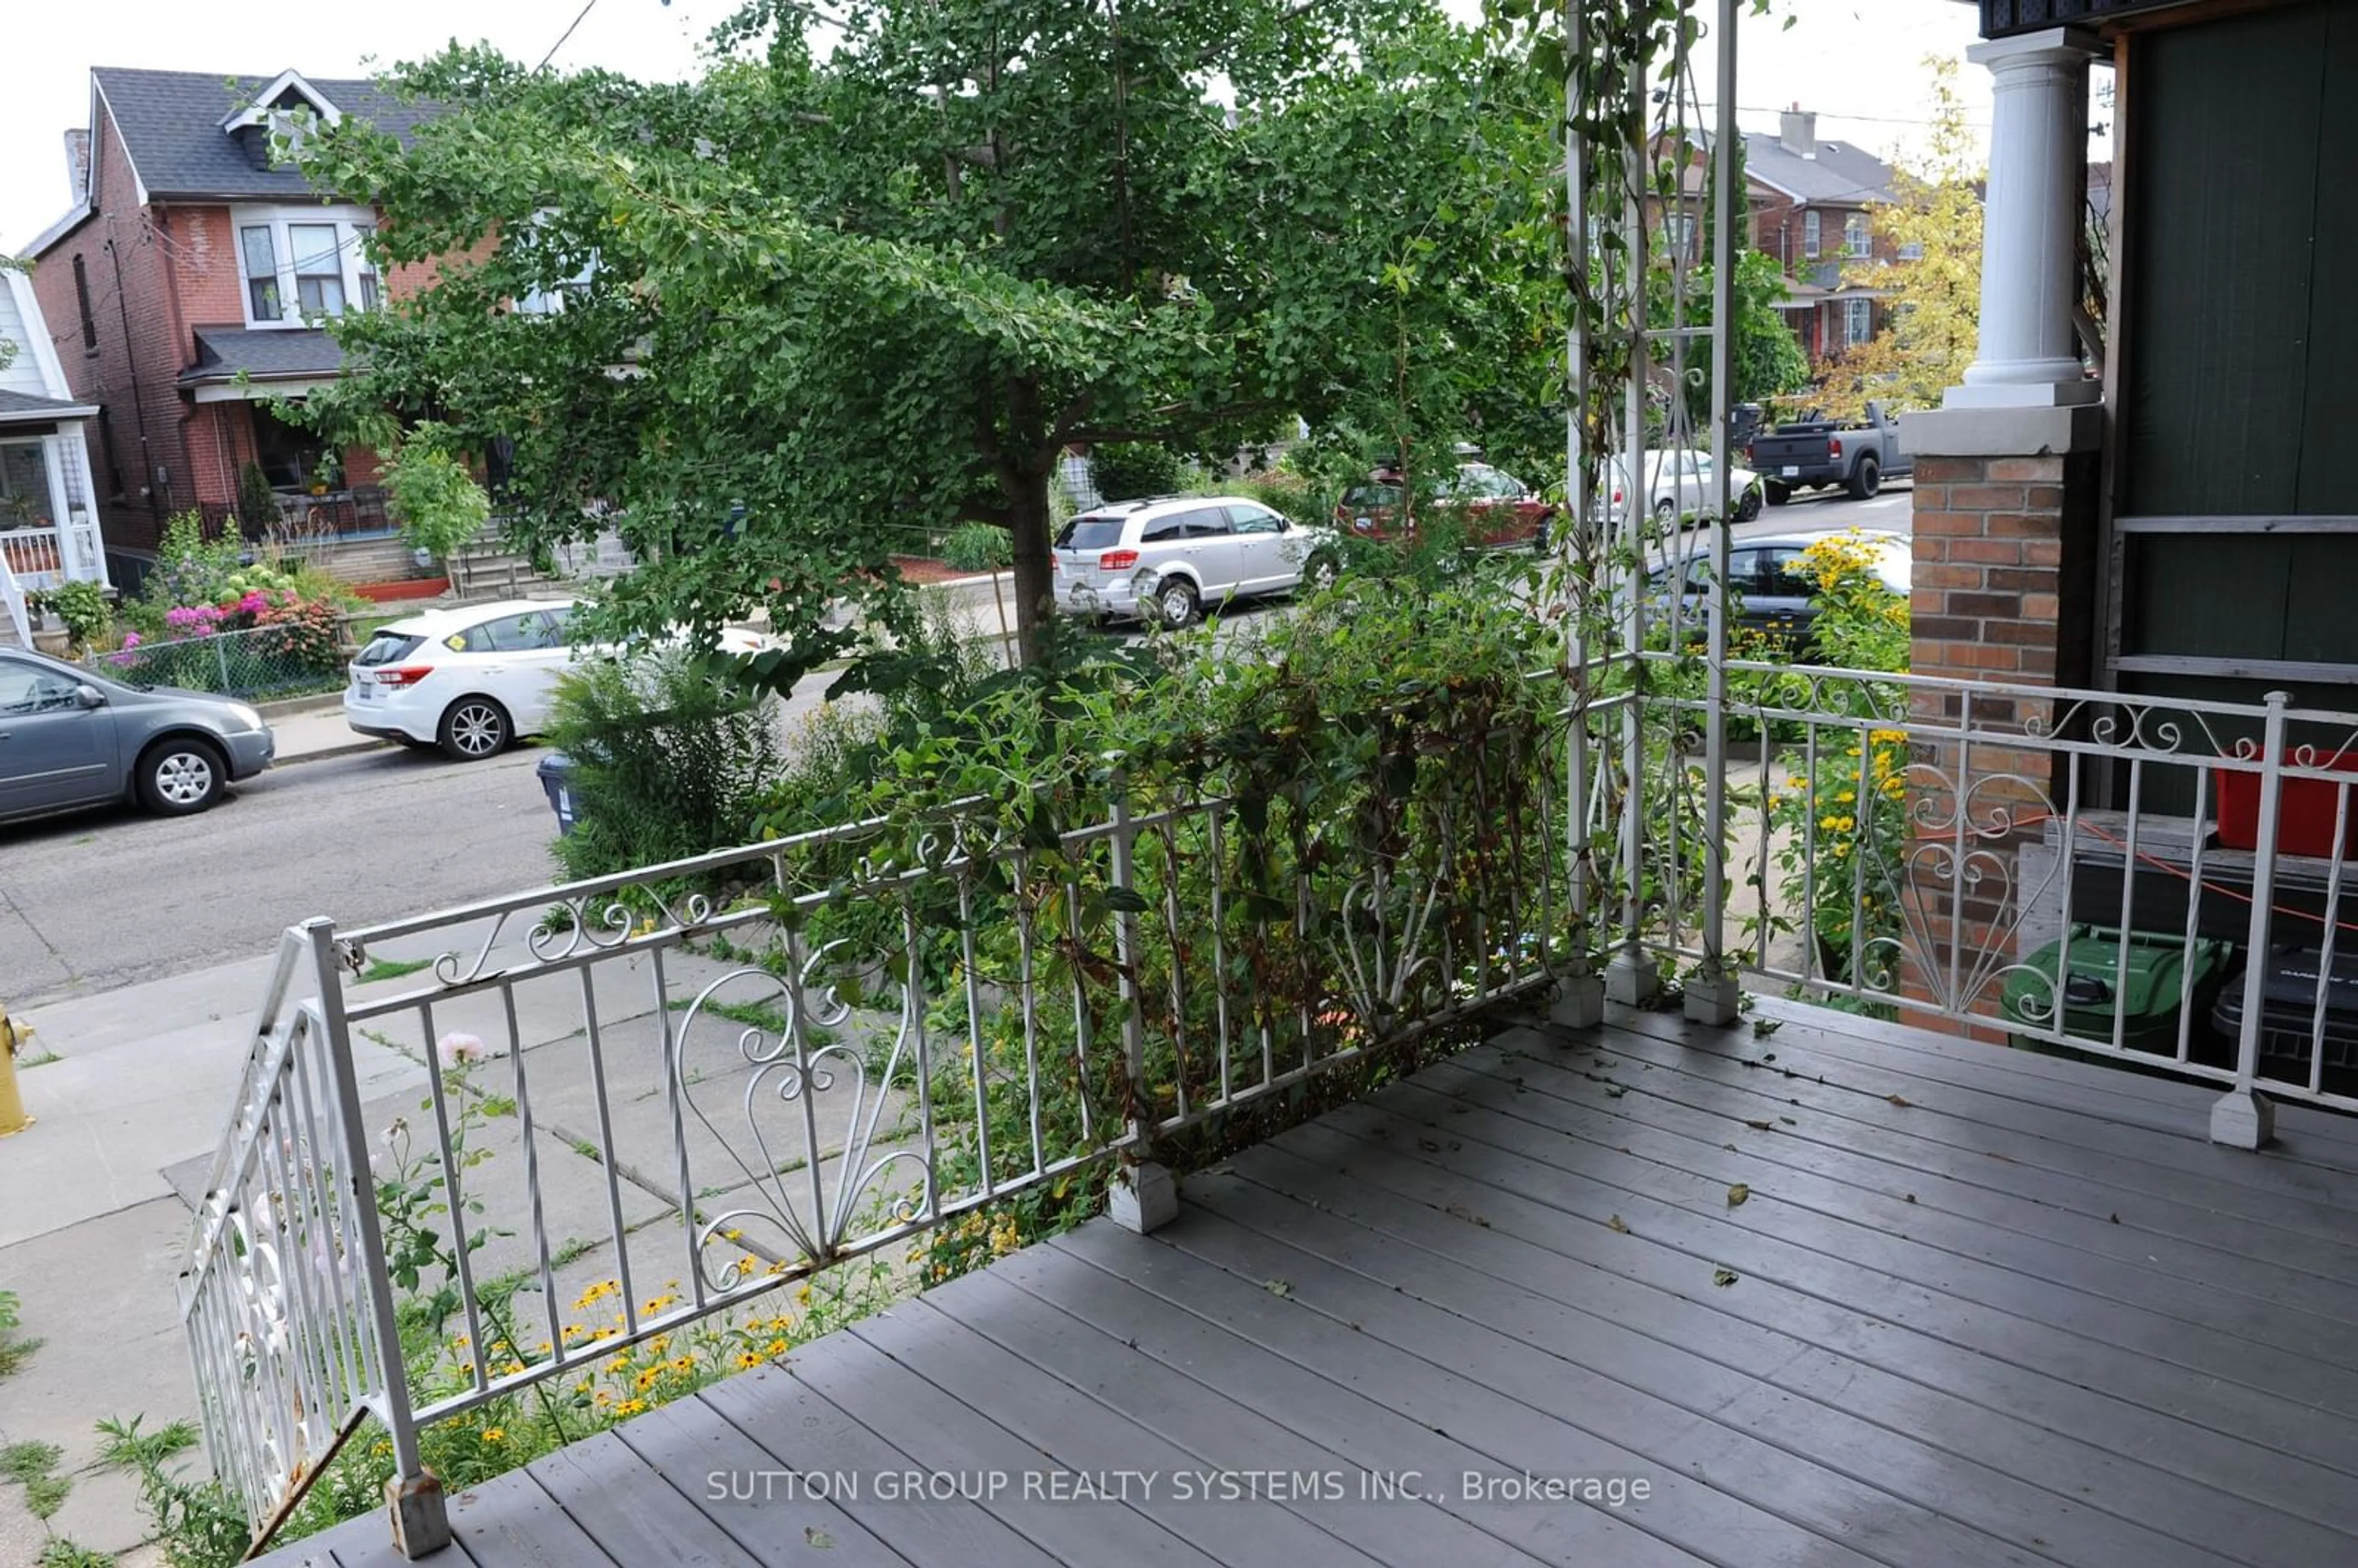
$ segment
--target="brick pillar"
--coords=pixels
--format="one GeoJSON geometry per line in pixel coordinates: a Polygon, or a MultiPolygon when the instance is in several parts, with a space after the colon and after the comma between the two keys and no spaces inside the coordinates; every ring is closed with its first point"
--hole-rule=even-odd
{"type": "MultiPolygon", "coordinates": [[[[1905,418],[1901,437],[1915,463],[1911,669],[1919,675],[2024,687],[2086,687],[2093,682],[2097,618],[2100,409],[2084,406],[2039,409],[1951,408],[1905,418]]],[[[2045,813],[2061,809],[2066,781],[2040,738],[2059,719],[2055,704],[2031,694],[1918,691],[1910,717],[1938,730],[1969,730],[1969,736],[1911,736],[1908,801],[1912,835],[1902,890],[1916,934],[1898,983],[1903,996],[1996,1017],[2006,966],[2026,957],[2015,941],[2026,891],[2017,875],[2018,845],[2043,837],[2045,813]],[[1963,816],[1962,875],[1957,822],[1963,816]]],[[[1953,1025],[1974,1036],[2002,1038],[2004,1032],[1953,1025]]],[[[2061,888],[2046,888],[2041,902],[2061,897],[2061,888]]]]}

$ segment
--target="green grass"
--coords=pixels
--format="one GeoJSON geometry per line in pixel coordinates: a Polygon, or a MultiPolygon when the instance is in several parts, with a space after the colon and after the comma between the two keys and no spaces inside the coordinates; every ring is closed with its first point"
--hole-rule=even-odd
{"type": "Polygon", "coordinates": [[[16,1338],[0,1335],[0,1378],[9,1377],[20,1369],[26,1359],[40,1347],[43,1342],[40,1338],[16,1338]]]}
{"type": "Polygon", "coordinates": [[[62,1449],[57,1444],[37,1441],[21,1441],[0,1448],[0,1477],[26,1486],[53,1472],[62,1454],[62,1449]]]}
{"type": "Polygon", "coordinates": [[[196,1446],[199,1435],[195,1425],[188,1420],[175,1420],[148,1433],[140,1430],[142,1417],[133,1417],[128,1422],[111,1418],[99,1421],[95,1427],[106,1440],[101,1446],[101,1460],[107,1465],[135,1468],[148,1464],[157,1464],[196,1446]]]}
{"type": "Polygon", "coordinates": [[[54,1063],[63,1059],[59,1054],[45,1049],[38,1054],[20,1057],[16,1064],[18,1070],[23,1071],[54,1063]]]}
{"type": "Polygon", "coordinates": [[[514,1117],[517,1112],[517,1103],[512,1097],[495,1096],[484,1096],[480,1103],[483,1114],[492,1117],[514,1117]]]}
{"type": "Polygon", "coordinates": [[[62,1537],[52,1537],[48,1541],[37,1561],[37,1568],[114,1568],[116,1560],[113,1556],[88,1549],[62,1537]]]}
{"type": "Polygon", "coordinates": [[[402,978],[432,968],[434,959],[408,960],[374,959],[358,975],[358,983],[366,984],[402,978]]]}
{"type": "Polygon", "coordinates": [[[25,1498],[27,1509],[37,1518],[46,1520],[57,1512],[71,1490],[70,1477],[59,1476],[42,1476],[25,1484],[25,1498]]]}

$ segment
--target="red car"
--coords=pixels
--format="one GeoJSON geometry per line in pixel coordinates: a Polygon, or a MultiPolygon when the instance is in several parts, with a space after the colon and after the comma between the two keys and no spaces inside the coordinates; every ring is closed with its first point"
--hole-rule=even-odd
{"type": "MultiPolygon", "coordinates": [[[[1506,472],[1481,462],[1467,462],[1444,479],[1428,508],[1462,523],[1469,547],[1544,546],[1548,521],[1558,510],[1506,472]]],[[[1374,470],[1368,482],[1349,488],[1334,512],[1335,525],[1362,537],[1379,539],[1412,538],[1417,528],[1413,508],[1403,519],[1401,477],[1395,468],[1374,470]]]]}

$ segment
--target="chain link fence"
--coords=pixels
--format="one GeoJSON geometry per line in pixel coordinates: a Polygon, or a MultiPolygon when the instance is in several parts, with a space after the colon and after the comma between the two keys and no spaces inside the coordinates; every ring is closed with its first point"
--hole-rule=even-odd
{"type": "Polygon", "coordinates": [[[86,654],[84,666],[115,680],[132,684],[184,688],[253,699],[264,699],[333,690],[344,683],[346,657],[335,618],[321,624],[304,620],[171,640],[143,641],[118,650],[86,654]]]}

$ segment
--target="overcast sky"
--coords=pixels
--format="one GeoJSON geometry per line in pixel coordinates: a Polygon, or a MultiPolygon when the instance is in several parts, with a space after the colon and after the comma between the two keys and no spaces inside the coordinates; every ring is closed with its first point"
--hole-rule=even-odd
{"type": "MultiPolygon", "coordinates": [[[[289,67],[321,77],[352,76],[429,52],[454,38],[487,40],[513,57],[538,62],[581,11],[581,0],[406,0],[365,6],[331,0],[263,9],[225,0],[82,0],[79,5],[11,0],[5,6],[9,91],[0,94],[0,249],[20,250],[70,205],[61,133],[88,123],[90,69],[112,66],[269,76],[289,67]]],[[[1773,125],[1775,111],[1797,101],[1820,114],[1820,132],[1887,154],[1919,134],[1929,97],[1923,56],[1959,53],[1973,40],[1975,8],[1954,0],[1775,0],[1775,16],[1742,26],[1739,105],[1747,126],[1773,125]]],[[[591,0],[589,12],[554,57],[559,66],[603,66],[648,79],[692,76],[704,34],[735,7],[727,0],[591,0]]],[[[1986,73],[1968,67],[1962,79],[1973,119],[1986,124],[1986,73]]],[[[1479,0],[1448,0],[1453,10],[1472,14],[1479,0]]],[[[1707,98],[1710,66],[1697,62],[1707,98]]]]}

